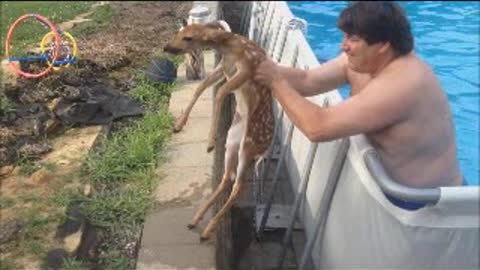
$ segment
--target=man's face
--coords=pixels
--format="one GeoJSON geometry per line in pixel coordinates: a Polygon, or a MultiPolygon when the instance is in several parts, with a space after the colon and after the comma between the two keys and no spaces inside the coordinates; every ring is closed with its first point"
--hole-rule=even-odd
{"type": "Polygon", "coordinates": [[[379,51],[381,44],[376,44],[368,45],[365,40],[360,37],[356,35],[351,35],[344,33],[344,37],[341,46],[342,51],[344,51],[348,57],[348,67],[354,71],[361,73],[372,73],[376,68],[376,64],[378,61],[379,51]]]}

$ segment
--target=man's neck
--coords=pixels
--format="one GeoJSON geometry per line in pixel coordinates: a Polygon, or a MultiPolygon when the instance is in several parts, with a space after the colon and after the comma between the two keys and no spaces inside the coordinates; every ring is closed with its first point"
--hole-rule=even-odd
{"type": "Polygon", "coordinates": [[[396,59],[398,58],[398,55],[392,51],[387,52],[384,57],[380,59],[379,60],[378,64],[376,66],[378,67],[370,74],[372,78],[374,78],[378,76],[386,67],[396,59]]]}

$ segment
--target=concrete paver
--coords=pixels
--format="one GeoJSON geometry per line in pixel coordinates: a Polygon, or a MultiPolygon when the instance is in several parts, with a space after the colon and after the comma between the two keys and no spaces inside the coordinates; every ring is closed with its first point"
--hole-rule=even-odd
{"type": "MultiPolygon", "coordinates": [[[[157,174],[160,180],[155,196],[157,207],[147,215],[142,237],[137,264],[138,270],[190,269],[215,269],[215,251],[213,242],[200,243],[200,232],[211,215],[209,211],[198,229],[189,230],[187,226],[199,204],[203,202],[211,192],[211,175],[213,163],[213,153],[206,153],[208,129],[211,121],[212,105],[212,88],[208,88],[198,100],[193,109],[187,122],[182,131],[173,135],[173,139],[168,147],[167,162],[161,165],[157,170],[157,174]]],[[[173,92],[170,102],[170,112],[177,118],[187,106],[200,81],[186,81],[184,67],[178,70],[177,90],[173,92]]],[[[204,58],[207,74],[212,70],[214,61],[214,54],[206,51],[204,58]]]]}

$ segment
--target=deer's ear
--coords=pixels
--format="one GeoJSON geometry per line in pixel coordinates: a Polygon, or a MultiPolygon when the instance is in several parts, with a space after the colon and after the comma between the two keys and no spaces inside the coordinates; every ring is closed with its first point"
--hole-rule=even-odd
{"type": "Polygon", "coordinates": [[[223,30],[222,26],[217,22],[216,21],[214,22],[210,22],[206,24],[205,23],[205,27],[210,28],[216,30],[223,30]]]}

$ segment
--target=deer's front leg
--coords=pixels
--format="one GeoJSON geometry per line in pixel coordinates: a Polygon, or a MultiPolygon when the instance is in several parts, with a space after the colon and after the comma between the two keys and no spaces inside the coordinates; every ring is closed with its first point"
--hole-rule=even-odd
{"type": "Polygon", "coordinates": [[[232,78],[219,88],[214,100],[213,117],[210,128],[209,133],[208,139],[207,152],[211,152],[214,149],[217,129],[219,124],[221,110],[223,103],[225,97],[230,93],[237,89],[245,83],[250,77],[250,72],[244,69],[238,69],[236,73],[232,78]]]}
{"type": "Polygon", "coordinates": [[[189,115],[194,105],[203,92],[210,86],[224,78],[222,70],[222,66],[220,63],[213,72],[204,80],[200,84],[196,90],[191,100],[186,109],[182,114],[177,120],[174,126],[174,132],[180,132],[183,127],[187,121],[189,115]]]}

